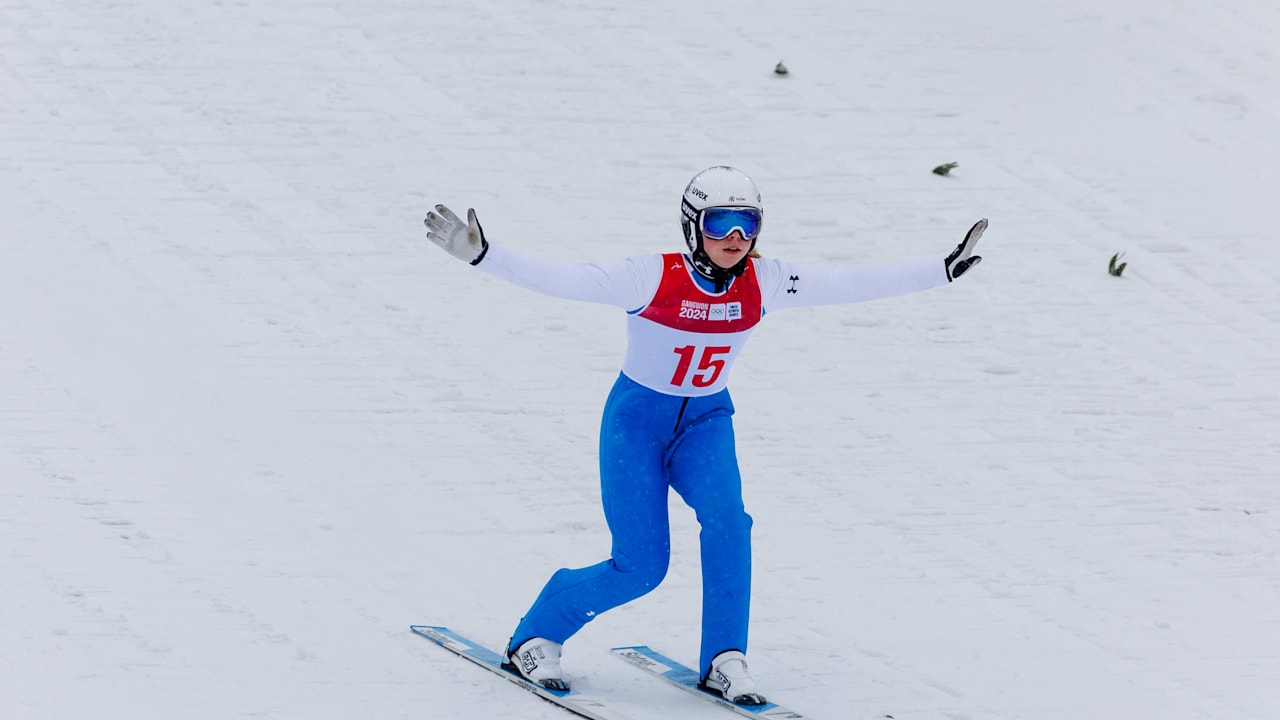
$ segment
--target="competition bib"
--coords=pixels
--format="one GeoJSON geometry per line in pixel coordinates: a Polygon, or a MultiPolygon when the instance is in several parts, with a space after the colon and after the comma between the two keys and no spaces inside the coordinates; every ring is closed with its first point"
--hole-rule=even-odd
{"type": "Polygon", "coordinates": [[[655,391],[680,396],[706,396],[724,389],[732,364],[762,315],[760,291],[753,263],[749,261],[743,274],[734,280],[726,291],[715,294],[702,289],[692,276],[693,271],[681,254],[663,254],[664,267],[659,286],[652,300],[644,307],[628,316],[628,343],[622,370],[628,377],[655,391]]]}

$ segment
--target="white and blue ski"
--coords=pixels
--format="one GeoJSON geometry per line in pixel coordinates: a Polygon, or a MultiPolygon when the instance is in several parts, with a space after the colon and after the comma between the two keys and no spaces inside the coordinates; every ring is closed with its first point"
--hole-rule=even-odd
{"type": "Polygon", "coordinates": [[[487,648],[444,627],[415,625],[409,627],[413,632],[488,670],[562,708],[589,720],[628,720],[625,716],[598,700],[575,690],[562,691],[550,690],[502,667],[502,655],[487,648]]]}
{"type": "Polygon", "coordinates": [[[749,718],[767,718],[771,720],[812,720],[811,718],[774,703],[770,702],[757,706],[738,705],[726,699],[717,692],[704,690],[698,686],[700,678],[696,671],[645,646],[613,647],[612,652],[619,658],[700,698],[749,718]]]}

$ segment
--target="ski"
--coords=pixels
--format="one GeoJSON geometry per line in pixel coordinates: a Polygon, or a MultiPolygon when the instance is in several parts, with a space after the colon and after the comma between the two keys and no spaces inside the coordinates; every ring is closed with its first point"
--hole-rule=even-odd
{"type": "Polygon", "coordinates": [[[613,647],[612,652],[619,658],[700,698],[749,718],[768,718],[772,720],[813,720],[807,716],[771,702],[758,706],[745,706],[732,703],[716,692],[704,690],[698,687],[700,677],[696,671],[645,646],[613,647]]]}
{"type": "Polygon", "coordinates": [[[598,700],[575,690],[558,691],[545,688],[503,668],[501,654],[493,651],[444,627],[413,625],[409,628],[415,633],[458,655],[486,669],[568,711],[589,720],[628,720],[625,716],[598,700]]]}

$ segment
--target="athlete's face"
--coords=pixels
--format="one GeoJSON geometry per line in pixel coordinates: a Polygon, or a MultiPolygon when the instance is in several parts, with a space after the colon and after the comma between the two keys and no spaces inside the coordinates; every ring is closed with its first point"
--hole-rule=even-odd
{"type": "Polygon", "coordinates": [[[751,243],[745,239],[740,231],[735,229],[727,237],[720,239],[704,238],[703,243],[704,250],[712,262],[720,268],[728,269],[740,262],[750,249],[751,243]]]}

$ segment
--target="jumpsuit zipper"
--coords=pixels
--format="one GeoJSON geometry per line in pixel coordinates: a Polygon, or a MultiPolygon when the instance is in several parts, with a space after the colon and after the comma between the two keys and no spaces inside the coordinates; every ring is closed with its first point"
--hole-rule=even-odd
{"type": "Polygon", "coordinates": [[[677,418],[675,425],[673,429],[673,434],[678,434],[685,409],[689,401],[689,397],[687,395],[683,400],[677,418]]]}

